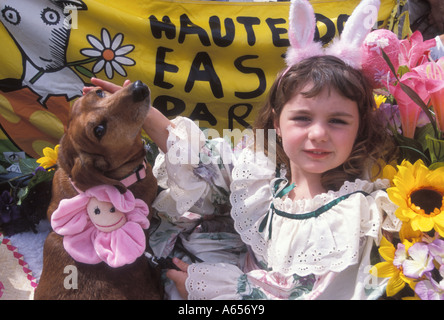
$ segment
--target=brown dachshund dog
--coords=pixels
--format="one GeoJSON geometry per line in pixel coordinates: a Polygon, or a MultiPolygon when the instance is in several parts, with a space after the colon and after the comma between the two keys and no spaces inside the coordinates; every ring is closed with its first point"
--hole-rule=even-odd
{"type": "MultiPolygon", "coordinates": [[[[136,82],[111,94],[99,88],[95,88],[76,101],[72,107],[66,132],[59,143],[58,168],[54,176],[51,201],[48,211],[48,220],[57,208],[61,200],[71,198],[78,194],[72,183],[73,181],[77,189],[83,191],[98,185],[113,185],[122,193],[128,190],[122,180],[136,173],[137,181],[128,187],[137,199],[142,199],[149,207],[157,193],[157,182],[152,173],[150,165],[143,166],[146,154],[141,136],[141,127],[150,106],[150,93],[148,87],[140,81],[136,82]],[[144,170],[146,174],[141,174],[140,170],[144,170]]],[[[75,261],[64,249],[63,237],[51,231],[45,242],[43,252],[43,271],[35,295],[35,299],[162,299],[163,295],[160,280],[160,271],[151,266],[144,254],[133,263],[120,267],[113,268],[102,262],[95,264],[86,264],[75,261]]],[[[149,252],[147,235],[146,247],[149,252]]]]}

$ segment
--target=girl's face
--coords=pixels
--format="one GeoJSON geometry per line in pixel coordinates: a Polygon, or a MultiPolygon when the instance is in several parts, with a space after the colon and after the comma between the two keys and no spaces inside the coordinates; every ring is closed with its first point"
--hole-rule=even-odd
{"type": "MultiPolygon", "coordinates": [[[[357,134],[359,126],[359,113],[357,103],[342,96],[335,90],[326,88],[317,96],[310,98],[305,98],[302,94],[297,94],[284,105],[278,120],[274,123],[277,133],[282,139],[283,148],[290,161],[292,179],[295,180],[295,175],[301,175],[314,174],[319,175],[344,163],[351,153],[357,134]]],[[[302,92],[310,88],[306,85],[302,92]]]]}

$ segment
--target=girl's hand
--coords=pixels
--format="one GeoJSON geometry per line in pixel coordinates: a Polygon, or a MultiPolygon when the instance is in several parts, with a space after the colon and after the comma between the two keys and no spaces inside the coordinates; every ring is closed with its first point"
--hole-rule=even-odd
{"type": "Polygon", "coordinates": [[[177,264],[176,265],[181,271],[170,269],[167,271],[166,276],[174,282],[178,290],[178,291],[182,298],[186,300],[188,297],[188,293],[185,287],[185,282],[188,276],[187,269],[189,265],[181,260],[177,258],[173,258],[173,263],[177,264]]]}
{"type": "MultiPolygon", "coordinates": [[[[97,87],[101,87],[104,90],[108,92],[113,93],[117,91],[122,88],[122,86],[120,86],[110,82],[96,78],[91,78],[91,83],[97,87]]],[[[83,90],[83,94],[85,95],[95,87],[84,87],[83,90]]],[[[128,86],[132,82],[129,80],[125,80],[123,87],[124,87],[128,86]]]]}

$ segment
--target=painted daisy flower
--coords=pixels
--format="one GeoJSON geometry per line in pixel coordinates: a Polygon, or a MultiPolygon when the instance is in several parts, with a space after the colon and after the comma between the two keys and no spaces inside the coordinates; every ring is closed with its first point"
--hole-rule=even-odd
{"type": "Polygon", "coordinates": [[[393,179],[393,187],[386,189],[390,198],[398,207],[395,213],[398,218],[405,223],[408,223],[414,231],[428,232],[434,229],[442,236],[444,236],[444,205],[443,201],[444,191],[444,166],[434,170],[427,168],[421,160],[416,161],[413,165],[408,161],[404,160],[398,168],[398,172],[393,179]]]}
{"type": "Polygon", "coordinates": [[[92,35],[87,35],[87,39],[93,48],[83,49],[79,52],[88,57],[97,58],[97,61],[92,69],[93,73],[98,73],[104,69],[106,76],[110,79],[112,79],[115,72],[124,77],[128,74],[122,66],[131,66],[135,65],[135,61],[132,59],[125,56],[134,50],[134,45],[122,45],[124,37],[122,33],[118,33],[112,40],[110,34],[107,29],[103,28],[101,32],[101,40],[92,35]]]}

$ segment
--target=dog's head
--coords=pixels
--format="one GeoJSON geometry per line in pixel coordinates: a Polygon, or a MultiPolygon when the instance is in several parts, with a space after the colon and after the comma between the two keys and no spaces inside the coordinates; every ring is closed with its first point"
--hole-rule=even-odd
{"type": "Polygon", "coordinates": [[[94,186],[104,184],[115,185],[120,188],[125,189],[118,179],[124,175],[142,161],[145,154],[141,137],[141,128],[150,106],[150,92],[147,86],[140,81],[136,82],[112,94],[96,88],[77,100],[72,106],[67,129],[60,142],[59,161],[59,166],[66,171],[79,189],[84,190],[94,186]]]}

